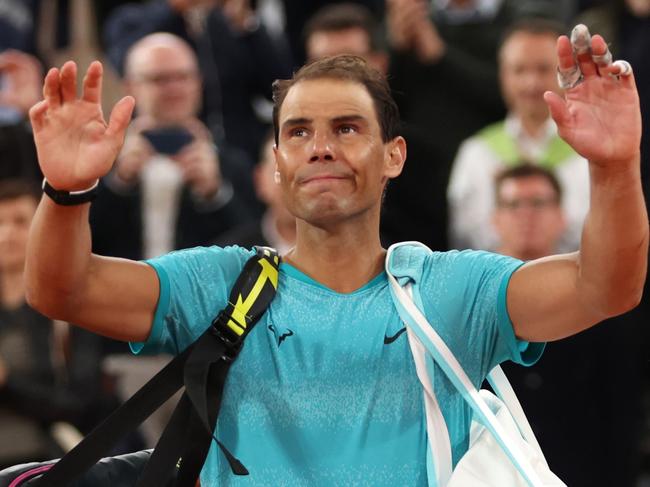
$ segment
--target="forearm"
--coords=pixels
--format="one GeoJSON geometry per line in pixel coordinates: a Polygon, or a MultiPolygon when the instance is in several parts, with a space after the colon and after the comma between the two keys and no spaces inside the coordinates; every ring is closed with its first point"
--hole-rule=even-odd
{"type": "Polygon", "coordinates": [[[79,290],[83,288],[88,275],[91,253],[91,236],[88,220],[89,204],[70,206],[57,205],[48,197],[43,197],[33,220],[28,244],[25,271],[27,300],[33,307],[52,318],[65,320],[69,318],[67,310],[74,305],[75,296],[79,295],[79,290]]]}
{"type": "Polygon", "coordinates": [[[585,221],[582,237],[578,265],[577,289],[581,298],[589,306],[604,317],[620,314],[634,307],[640,300],[646,276],[648,247],[648,217],[643,196],[640,179],[639,155],[630,164],[605,167],[590,163],[591,192],[590,199],[590,210],[585,221]]]}

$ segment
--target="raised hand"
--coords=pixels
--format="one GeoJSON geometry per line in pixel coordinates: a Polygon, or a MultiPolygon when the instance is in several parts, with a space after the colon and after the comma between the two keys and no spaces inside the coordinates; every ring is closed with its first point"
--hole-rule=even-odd
{"type": "Polygon", "coordinates": [[[559,70],[566,72],[578,67],[582,73],[582,81],[566,90],[564,98],[552,92],[545,93],[544,98],[558,127],[558,134],[581,155],[593,163],[604,166],[634,161],[638,158],[641,134],[641,119],[638,94],[636,88],[633,74],[615,76],[620,70],[617,65],[599,66],[591,56],[604,56],[607,51],[607,46],[602,36],[594,35],[591,39],[591,52],[585,52],[574,56],[571,41],[565,35],[558,38],[557,47],[559,70]]]}
{"type": "Polygon", "coordinates": [[[30,116],[41,170],[51,185],[58,190],[76,191],[89,188],[100,178],[107,174],[111,168],[123,143],[125,132],[130,120],[134,105],[134,98],[127,96],[120,100],[113,108],[108,125],[104,119],[100,103],[102,78],[102,65],[97,61],[90,64],[83,81],[82,95],[78,99],[76,82],[77,68],[75,62],[67,61],[60,70],[53,67],[45,77],[43,92],[44,100],[33,106],[30,111],[30,116]]]}

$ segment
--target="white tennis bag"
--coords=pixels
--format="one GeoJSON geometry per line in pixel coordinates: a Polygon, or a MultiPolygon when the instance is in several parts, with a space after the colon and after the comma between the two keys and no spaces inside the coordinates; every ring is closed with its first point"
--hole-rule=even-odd
{"type": "Polygon", "coordinates": [[[413,302],[411,284],[402,287],[390,271],[391,253],[398,247],[404,245],[416,245],[429,249],[419,242],[403,242],[389,247],[386,259],[386,269],[394,302],[405,324],[418,375],[424,390],[429,452],[433,465],[429,465],[429,487],[567,487],[550,469],[514,391],[500,367],[495,367],[487,377],[497,396],[486,390],[477,390],[453,354],[425,317],[413,302]],[[470,433],[469,449],[452,472],[452,457],[448,430],[432,387],[433,382],[427,370],[426,359],[427,353],[431,356],[472,409],[473,417],[470,433]]]}

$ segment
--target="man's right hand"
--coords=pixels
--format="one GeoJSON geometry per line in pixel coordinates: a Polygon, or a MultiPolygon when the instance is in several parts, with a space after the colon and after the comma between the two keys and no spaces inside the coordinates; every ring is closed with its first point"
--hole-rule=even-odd
{"type": "Polygon", "coordinates": [[[91,63],[85,75],[81,97],[77,98],[77,68],[75,62],[67,61],[61,69],[53,68],[49,71],[45,79],[43,91],[44,100],[34,105],[30,111],[30,115],[41,170],[51,185],[58,190],[76,191],[88,188],[109,172],[122,146],[126,129],[130,121],[135,101],[129,96],[123,98],[113,108],[108,125],[104,120],[100,102],[101,98],[102,66],[97,60],[91,63]]]}

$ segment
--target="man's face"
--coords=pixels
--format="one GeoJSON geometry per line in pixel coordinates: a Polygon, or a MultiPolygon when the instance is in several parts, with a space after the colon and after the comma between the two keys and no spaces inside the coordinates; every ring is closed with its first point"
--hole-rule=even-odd
{"type": "Polygon", "coordinates": [[[23,196],[18,198],[0,201],[0,271],[14,271],[22,269],[24,265],[26,254],[26,247],[30,225],[36,209],[37,203],[31,196],[23,196]]]}
{"type": "Polygon", "coordinates": [[[548,91],[558,91],[556,76],[556,41],[554,36],[548,33],[536,34],[521,32],[515,32],[501,48],[500,57],[500,76],[502,93],[508,109],[521,117],[542,120],[548,117],[548,109],[543,99],[543,92],[548,91]]]}
{"type": "Polygon", "coordinates": [[[144,48],[135,54],[136,58],[131,64],[133,68],[128,77],[127,87],[136,100],[138,114],[151,117],[157,125],[170,125],[184,122],[187,118],[195,117],[199,110],[201,101],[201,81],[197,64],[193,53],[182,46],[165,45],[144,48]]]}
{"type": "Polygon", "coordinates": [[[551,254],[556,250],[557,244],[565,228],[565,221],[561,207],[558,201],[558,196],[549,181],[542,176],[535,175],[519,178],[510,178],[503,181],[500,187],[493,221],[503,247],[508,249],[517,257],[529,259],[542,257],[551,254]]]}
{"type": "Polygon", "coordinates": [[[279,115],[279,142],[275,151],[277,168],[280,173],[284,200],[290,212],[298,218],[317,226],[339,221],[374,211],[379,212],[382,192],[387,180],[397,176],[401,171],[406,152],[404,140],[400,137],[386,143],[382,141],[381,132],[372,98],[364,86],[355,82],[324,78],[299,82],[290,89],[281,107],[279,115]]]}

